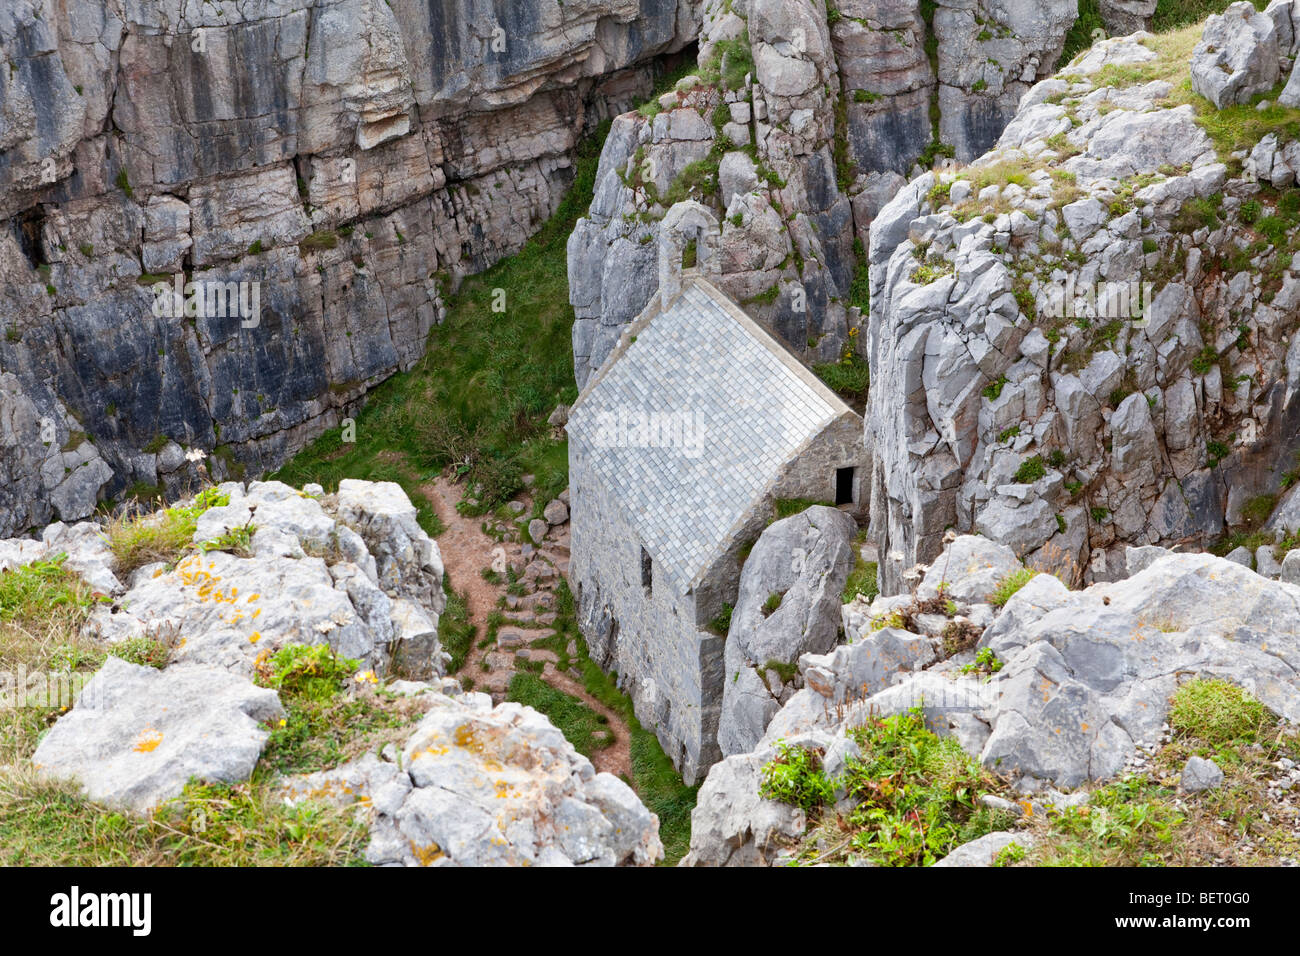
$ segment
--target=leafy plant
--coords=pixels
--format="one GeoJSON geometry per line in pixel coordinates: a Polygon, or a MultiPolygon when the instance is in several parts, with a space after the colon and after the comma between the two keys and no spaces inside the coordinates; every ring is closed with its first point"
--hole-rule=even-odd
{"type": "Polygon", "coordinates": [[[265,686],[274,688],[289,696],[294,696],[316,701],[328,700],[342,690],[344,682],[357,671],[361,663],[357,660],[341,657],[327,644],[308,645],[298,644],[287,644],[272,655],[258,662],[257,671],[258,682],[265,686]]]}
{"type": "Polygon", "coordinates": [[[975,663],[964,665],[962,669],[963,673],[983,673],[991,675],[997,673],[1003,668],[1004,664],[989,647],[978,649],[976,654],[975,663]]]}
{"type": "Polygon", "coordinates": [[[782,741],[778,743],[778,756],[763,766],[761,773],[760,794],[764,798],[790,804],[808,812],[834,800],[834,788],[823,772],[821,761],[823,751],[790,745],[782,741]]]}
{"type": "Polygon", "coordinates": [[[722,611],[709,622],[708,629],[717,635],[724,636],[728,634],[734,609],[731,604],[724,603],[722,611]]]}
{"type": "Polygon", "coordinates": [[[252,557],[252,537],[256,530],[255,526],[250,524],[233,528],[221,535],[203,542],[199,546],[200,551],[206,553],[212,551],[225,551],[244,557],[252,557]]]}
{"type": "Polygon", "coordinates": [[[1014,481],[1019,484],[1032,484],[1046,476],[1046,466],[1041,456],[1035,455],[1021,463],[1014,477],[1014,481]]]}

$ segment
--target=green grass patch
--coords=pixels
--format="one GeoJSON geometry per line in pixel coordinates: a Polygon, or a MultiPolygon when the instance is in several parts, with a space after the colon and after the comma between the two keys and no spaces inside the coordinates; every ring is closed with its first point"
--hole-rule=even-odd
{"type": "Polygon", "coordinates": [[[780,520],[801,513],[814,506],[835,507],[829,502],[803,498],[795,499],[776,499],[774,503],[774,520],[780,520]]]}
{"type": "Polygon", "coordinates": [[[199,493],[190,504],[167,508],[159,515],[147,515],[116,519],[107,526],[106,535],[109,548],[115,557],[117,573],[121,576],[147,564],[158,561],[173,562],[193,546],[192,541],[199,517],[211,507],[223,507],[229,503],[229,496],[212,487],[199,493]]]}
{"type": "Polygon", "coordinates": [[[1277,724],[1276,720],[1262,703],[1240,687],[1219,679],[1198,679],[1182,685],[1172,698],[1168,722],[1177,733],[1194,737],[1212,746],[1236,742],[1252,743],[1277,724]]]}
{"type": "Polygon", "coordinates": [[[449,673],[457,672],[464,664],[473,646],[478,631],[470,621],[466,599],[463,594],[453,589],[447,576],[444,576],[444,588],[447,598],[445,609],[438,621],[438,631],[439,641],[443,649],[452,656],[447,668],[449,673]]]}
{"type": "Polygon", "coordinates": [[[276,794],[265,772],[243,785],[189,783],[181,797],[142,817],[99,806],[84,799],[72,784],[42,781],[30,773],[0,772],[0,866],[313,866],[364,865],[362,854],[368,841],[367,826],[357,818],[353,807],[327,808],[308,803],[288,808],[276,794]]]}
{"type": "Polygon", "coordinates": [[[49,615],[54,608],[87,609],[95,602],[90,587],[77,575],[62,568],[68,555],[60,553],[17,568],[0,571],[0,622],[26,622],[37,621],[49,615]]]}
{"type": "Polygon", "coordinates": [[[993,593],[988,596],[989,603],[996,607],[1002,607],[1039,572],[1028,568],[1022,568],[1008,574],[1000,580],[993,593]]]}
{"type": "Polygon", "coordinates": [[[1093,792],[1087,805],[1065,810],[1052,818],[1048,831],[1049,837],[1027,853],[1027,861],[1041,866],[1140,866],[1163,865],[1173,852],[1178,830],[1186,817],[1172,805],[1173,790],[1138,777],[1130,777],[1093,792]]]}
{"type": "Polygon", "coordinates": [[[870,381],[869,363],[855,352],[849,350],[840,361],[813,365],[813,371],[828,387],[852,406],[860,410],[865,408],[868,397],[870,381]]]}
{"type": "Polygon", "coordinates": [[[854,569],[848,575],[842,595],[842,604],[848,604],[860,595],[869,602],[874,600],[879,593],[878,580],[878,566],[876,562],[868,562],[862,559],[859,553],[854,569]]]}
{"type": "Polygon", "coordinates": [[[511,680],[506,699],[529,706],[547,716],[579,753],[589,758],[597,751],[613,744],[616,739],[605,717],[593,710],[581,700],[553,687],[540,677],[530,673],[516,673],[511,680]]]}

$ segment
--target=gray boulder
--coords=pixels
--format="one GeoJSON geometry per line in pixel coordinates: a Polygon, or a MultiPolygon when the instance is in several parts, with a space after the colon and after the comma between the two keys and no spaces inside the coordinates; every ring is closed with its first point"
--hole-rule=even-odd
{"type": "Polygon", "coordinates": [[[528,522],[528,535],[532,542],[536,544],[541,544],[544,540],[550,526],[544,518],[534,518],[528,522]]]}
{"type": "Polygon", "coordinates": [[[1014,844],[1026,850],[1034,845],[1035,839],[1031,833],[994,832],[958,847],[933,865],[937,867],[991,867],[1001,852],[1014,844]]]}
{"type": "MultiPolygon", "coordinates": [[[[753,866],[770,864],[783,847],[803,834],[807,823],[805,813],[796,807],[762,798],[759,794],[762,767],[777,755],[776,747],[769,746],[752,753],[731,756],[713,766],[699,792],[692,818],[690,851],[682,862],[682,866],[753,866]]],[[[823,733],[790,738],[789,744],[825,747],[831,743],[830,735],[823,733]]]]}
{"type": "MultiPolygon", "coordinates": [[[[1144,570],[1156,561],[1173,553],[1168,549],[1152,545],[1132,546],[1125,548],[1125,568],[1127,575],[1131,576],[1144,570]]],[[[1244,563],[1249,567],[1249,560],[1244,563]]]]}
{"type": "Polygon", "coordinates": [[[1296,585],[1300,585],[1300,549],[1288,551],[1282,562],[1279,580],[1285,583],[1296,585]]]}
{"type": "Polygon", "coordinates": [[[806,654],[799,660],[800,668],[808,687],[835,703],[868,697],[892,685],[898,674],[918,670],[935,659],[934,645],[930,639],[895,628],[884,628],[866,635],[854,644],[842,645],[825,655],[806,654]]]}
{"type": "Polygon", "coordinates": [[[1265,526],[1265,530],[1277,534],[1285,534],[1300,532],[1300,484],[1286,492],[1279,502],[1265,526]]]}
{"type": "Polygon", "coordinates": [[[1208,99],[1218,108],[1245,102],[1255,95],[1271,90],[1278,81],[1280,73],[1277,29],[1271,17],[1256,10],[1253,3],[1243,0],[1231,5],[1221,14],[1208,17],[1200,42],[1194,50],[1191,68],[1193,90],[1208,99]]]}
{"type": "Polygon", "coordinates": [[[726,672],[718,737],[724,756],[748,751],[759,741],[772,715],[797,687],[786,687],[778,671],[792,667],[803,655],[828,652],[836,642],[844,584],[854,561],[852,543],[857,527],[851,516],[832,508],[817,506],[772,524],[764,531],[745,562],[724,653],[726,672]],[[770,606],[775,595],[779,606],[770,606]]]}
{"type": "Polygon", "coordinates": [[[284,715],[277,694],[216,666],[176,665],[161,671],[111,657],[83,690],[75,707],[52,727],[31,757],[41,774],[78,780],[89,800],[142,812],[179,795],[191,777],[210,782],[236,783],[249,778],[269,734],[264,724],[284,715]]]}
{"type": "Polygon", "coordinates": [[[959,603],[972,604],[984,602],[1005,576],[1023,567],[1013,550],[1007,546],[977,535],[962,535],[953,540],[930,565],[917,592],[918,599],[925,601],[939,596],[941,588],[946,595],[959,603]]]}
{"type": "MultiPolygon", "coordinates": [[[[365,856],[373,864],[491,866],[654,865],[663,855],[656,819],[626,783],[607,773],[598,773],[542,714],[513,702],[493,707],[485,694],[470,693],[456,698],[430,694],[430,709],[404,745],[399,763],[405,782],[386,769],[370,769],[348,795],[353,801],[367,797],[372,837],[365,856]]],[[[298,791],[311,791],[311,781],[295,786],[298,791]]],[[[355,769],[338,769],[346,775],[358,776],[355,769]]]]}
{"type": "Polygon", "coordinates": [[[1049,781],[1066,788],[1115,776],[1138,746],[1156,742],[1180,673],[1219,677],[1247,688],[1286,720],[1300,715],[1300,692],[1293,675],[1300,658],[1300,588],[1268,580],[1235,563],[1206,554],[1170,554],[1127,580],[1072,593],[1069,602],[1038,619],[1019,634],[1023,649],[1013,654],[989,685],[998,698],[988,717],[992,732],[981,756],[986,764],[1021,775],[1021,785],[1029,789],[1049,781]]]}
{"type": "Polygon", "coordinates": [[[545,506],[543,513],[544,518],[549,525],[556,526],[563,524],[568,521],[569,515],[569,510],[567,504],[559,499],[554,499],[545,506]]]}
{"type": "Polygon", "coordinates": [[[1100,0],[1100,12],[1107,31],[1112,35],[1123,36],[1149,29],[1159,0],[1100,0]]]}
{"type": "Polygon", "coordinates": [[[1187,761],[1180,775],[1179,788],[1185,793],[1196,793],[1216,788],[1221,785],[1224,779],[1224,773],[1214,761],[1196,756],[1192,756],[1187,761]]]}

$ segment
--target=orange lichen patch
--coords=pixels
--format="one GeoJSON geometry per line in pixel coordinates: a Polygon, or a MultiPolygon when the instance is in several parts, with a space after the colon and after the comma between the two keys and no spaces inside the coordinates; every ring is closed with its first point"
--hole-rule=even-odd
{"type": "Polygon", "coordinates": [[[254,593],[247,598],[247,603],[253,603],[257,601],[260,597],[260,593],[254,593]]]}
{"type": "Polygon", "coordinates": [[[260,630],[250,635],[249,640],[250,643],[257,643],[261,638],[260,630]]]}
{"type": "Polygon", "coordinates": [[[137,738],[133,748],[135,752],[147,753],[153,751],[162,743],[164,736],[162,733],[152,728],[146,728],[137,738]]]}
{"type": "Polygon", "coordinates": [[[470,724],[466,723],[458,726],[454,736],[454,742],[457,747],[467,750],[471,753],[480,758],[485,768],[492,772],[500,772],[503,768],[497,759],[495,754],[488,750],[487,741],[483,740],[475,727],[470,724]]]}
{"type": "Polygon", "coordinates": [[[435,842],[423,847],[419,846],[410,840],[410,847],[412,852],[420,866],[428,866],[437,861],[445,857],[445,853],[441,849],[439,845],[435,842]]]}
{"type": "Polygon", "coordinates": [[[1090,726],[1087,722],[1081,722],[1081,732],[1087,732],[1090,726]]]}
{"type": "Polygon", "coordinates": [[[253,613],[251,616],[251,620],[255,620],[262,613],[262,609],[258,608],[253,613]]]}
{"type": "Polygon", "coordinates": [[[1023,799],[1017,802],[1022,809],[1025,816],[1029,817],[1034,815],[1033,803],[1027,799],[1023,799]]]}

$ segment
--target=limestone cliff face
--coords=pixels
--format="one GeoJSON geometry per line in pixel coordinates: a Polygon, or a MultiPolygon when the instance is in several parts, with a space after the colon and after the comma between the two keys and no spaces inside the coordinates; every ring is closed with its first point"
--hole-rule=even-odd
{"type": "Polygon", "coordinates": [[[907,0],[705,0],[700,45],[700,72],[644,111],[618,118],[602,153],[596,201],[571,238],[569,253],[571,300],[575,308],[574,353],[579,385],[606,360],[625,325],[643,309],[656,288],[654,261],[658,223],[672,202],[689,197],[712,204],[719,215],[723,260],[718,284],[811,363],[836,361],[852,343],[865,297],[853,287],[874,216],[922,165],[946,155],[968,162],[995,143],[1028,87],[1053,71],[1078,10],[1074,0],[939,0],[938,5],[907,0]]]}
{"type": "MultiPolygon", "coordinates": [[[[926,173],[903,190],[872,224],[869,344],[872,379],[867,428],[876,459],[871,513],[885,594],[904,590],[903,571],[936,558],[948,529],[976,532],[1011,546],[1021,558],[1079,581],[1111,580],[1122,571],[1125,544],[1205,548],[1248,520],[1262,525],[1271,500],[1296,479],[1300,408],[1300,281],[1292,262],[1300,213],[1300,149],[1285,123],[1246,149],[1212,139],[1194,109],[1170,96],[1186,78],[1194,38],[1139,36],[1103,42],[1027,94],[996,148],[963,170],[926,173]]],[[[1290,37],[1280,45],[1287,68],[1297,49],[1290,37]]],[[[1276,79],[1279,43],[1269,47],[1276,79]]]]}
{"type": "Polygon", "coordinates": [[[209,466],[218,476],[276,464],[343,415],[373,385],[415,361],[441,312],[444,287],[516,250],[554,208],[571,179],[571,151],[585,129],[645,98],[651,58],[691,43],[699,28],[694,0],[240,0],[11,0],[0,13],[0,165],[0,279],[4,308],[0,353],[0,534],[88,514],[96,501],[137,485],[173,487],[188,481],[183,445],[217,451],[209,466]],[[177,276],[183,305],[188,282],[202,283],[210,305],[200,314],[172,309],[177,276]]]}

